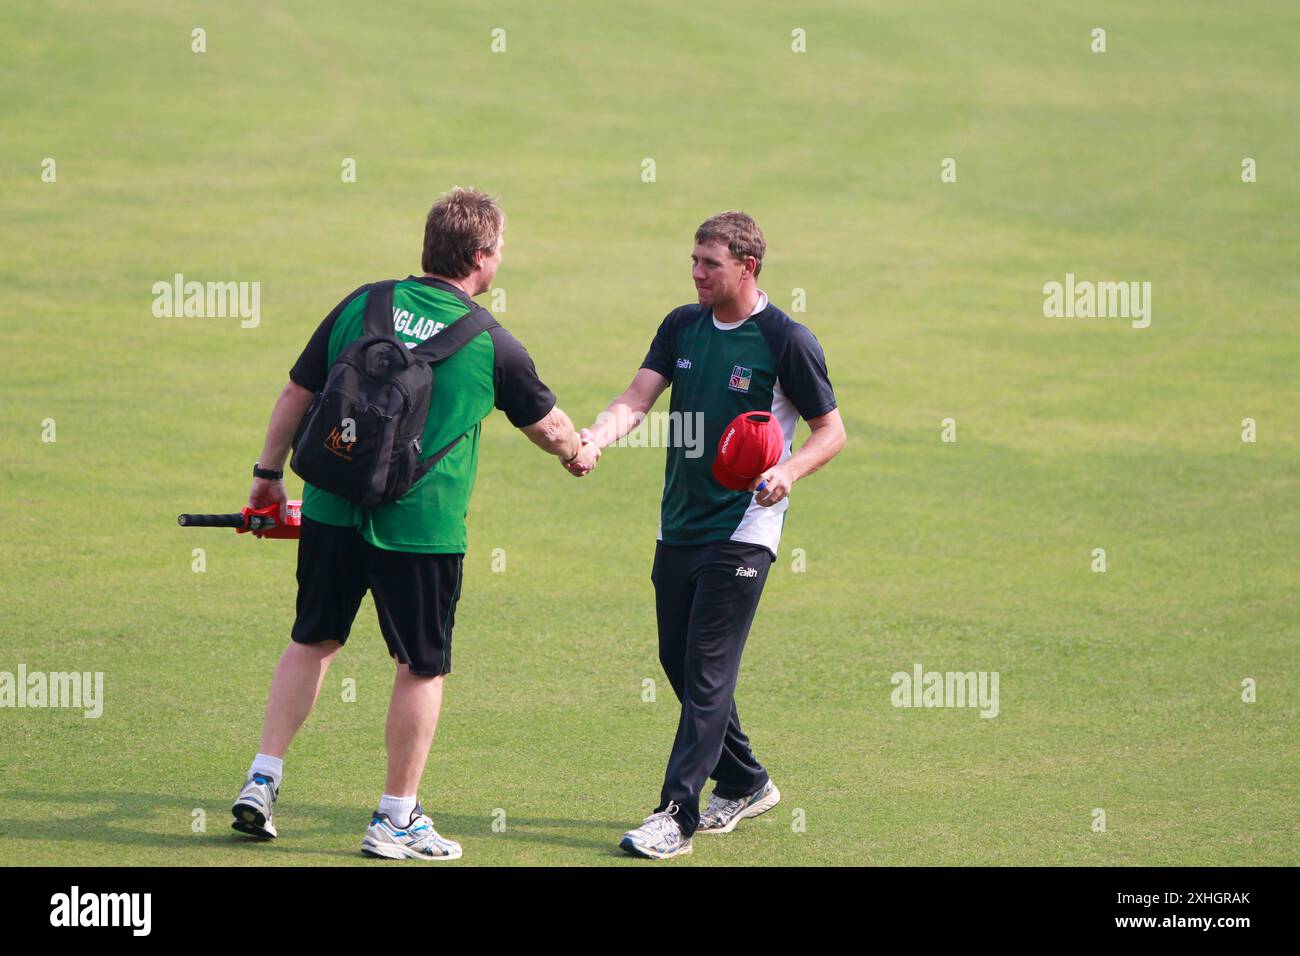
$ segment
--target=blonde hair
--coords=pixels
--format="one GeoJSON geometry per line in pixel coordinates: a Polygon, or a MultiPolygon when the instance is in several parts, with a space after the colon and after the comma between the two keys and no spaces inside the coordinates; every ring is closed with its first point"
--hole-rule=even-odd
{"type": "Polygon", "coordinates": [[[756,259],[755,278],[760,273],[765,252],[765,239],[761,230],[753,218],[741,211],[732,210],[720,213],[709,218],[697,229],[694,239],[696,244],[710,244],[718,242],[726,244],[732,256],[739,262],[750,255],[756,259]]]}
{"type": "Polygon", "coordinates": [[[422,259],[424,272],[459,279],[469,275],[476,267],[475,253],[479,250],[495,251],[505,226],[505,215],[490,195],[473,188],[455,187],[438,198],[430,210],[426,222],[422,259]]]}

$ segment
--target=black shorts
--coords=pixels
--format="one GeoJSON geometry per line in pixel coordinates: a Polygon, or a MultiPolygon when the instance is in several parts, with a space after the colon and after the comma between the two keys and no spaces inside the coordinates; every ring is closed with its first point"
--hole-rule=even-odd
{"type": "Polygon", "coordinates": [[[371,545],[353,528],[320,523],[303,516],[298,547],[296,617],[291,636],[296,643],[313,644],[331,640],[345,643],[365,592],[371,590],[383,636],[391,655],[419,676],[437,676],[450,672],[454,614],[460,591],[463,567],[463,554],[427,554],[384,550],[371,545]]]}

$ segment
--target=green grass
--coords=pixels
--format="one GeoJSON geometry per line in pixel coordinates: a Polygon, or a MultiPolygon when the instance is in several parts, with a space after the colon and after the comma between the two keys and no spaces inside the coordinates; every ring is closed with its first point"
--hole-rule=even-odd
{"type": "MultiPolygon", "coordinates": [[[[11,4],[1,15],[0,211],[4,219],[0,669],[104,671],[107,702],[98,720],[67,710],[0,710],[0,864],[350,864],[383,778],[383,720],[392,673],[369,601],[289,759],[275,845],[249,845],[228,832],[228,807],[256,745],[267,683],[294,616],[293,545],[176,528],[176,513],[238,508],[272,401],[312,328],[343,294],[365,281],[417,271],[423,215],[437,193],[459,182],[498,193],[509,214],[502,321],[525,342],[566,410],[588,421],[630,378],[664,312],[691,298],[687,259],[693,226],[716,210],[743,206],[761,221],[770,244],[761,284],[782,308],[803,288],[851,437],[841,457],[797,489],[777,562],[746,651],[738,696],[746,730],[786,796],[780,808],[724,839],[701,837],[685,865],[772,863],[1202,865],[1297,864],[1300,472],[1297,301],[1300,15],[1286,3],[1164,3],[831,3],[785,13],[735,1],[637,10],[595,2],[397,10],[388,23],[351,5],[11,4]],[[1001,714],[893,708],[889,676],[919,661],[928,669],[999,671],[1001,714]],[[178,271],[193,279],[262,282],[262,324],[151,316],[151,286],[178,271]],[[1151,281],[1154,321],[1043,318],[1041,286],[1070,272],[1082,279],[1151,281]],[[957,158],[958,182],[939,183],[940,160],[957,158]],[[1108,29],[1108,53],[1089,52],[1094,26],[1108,29]],[[507,53],[489,52],[492,28],[507,29],[507,53]],[[206,28],[208,53],[190,53],[193,27],[206,28]],[[1258,160],[1258,183],[1239,181],[1245,156],[1258,160]],[[792,28],[807,30],[807,54],[790,52],[792,28]],[[339,181],[344,157],[357,159],[358,182],[339,181]],[[939,442],[945,417],[957,419],[958,442],[939,442]],[[1108,572],[1090,572],[1094,547],[1107,549],[1108,572]],[[56,158],[57,183],[40,181],[42,158],[56,158]],[[191,548],[206,548],[207,572],[191,572],[191,548]],[[1244,417],[1258,421],[1257,443],[1239,440],[1244,417]],[[657,183],[640,181],[644,157],[657,160],[657,183]],[[1258,681],[1258,702],[1240,701],[1245,677],[1258,681]],[[42,419],[56,419],[57,443],[41,442],[42,419]]],[[[592,478],[575,483],[495,415],[485,429],[454,661],[422,796],[442,831],[464,843],[466,865],[622,863],[614,841],[654,805],[677,713],[657,664],[650,572],[663,452],[612,449],[592,478]],[[658,702],[641,702],[644,678],[659,680],[658,702]],[[507,572],[491,573],[494,548],[506,549],[507,572]]]]}

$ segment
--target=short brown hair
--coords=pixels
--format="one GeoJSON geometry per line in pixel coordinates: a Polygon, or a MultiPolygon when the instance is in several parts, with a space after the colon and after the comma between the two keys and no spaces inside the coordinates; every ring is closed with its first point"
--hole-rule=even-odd
{"type": "Polygon", "coordinates": [[[765,240],[762,232],[755,220],[744,212],[735,210],[720,213],[709,218],[697,229],[694,239],[696,244],[710,244],[718,242],[726,244],[732,256],[738,261],[752,255],[757,261],[754,276],[760,273],[765,252],[765,240]]]}
{"type": "Polygon", "coordinates": [[[479,250],[495,251],[505,225],[505,216],[492,197],[474,188],[455,187],[438,198],[430,210],[426,223],[421,267],[427,273],[459,279],[468,276],[476,267],[475,253],[479,250]]]}

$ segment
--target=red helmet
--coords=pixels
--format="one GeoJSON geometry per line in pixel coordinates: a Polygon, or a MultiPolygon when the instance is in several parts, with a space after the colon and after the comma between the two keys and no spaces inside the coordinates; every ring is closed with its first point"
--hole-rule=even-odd
{"type": "Polygon", "coordinates": [[[716,480],[726,488],[737,491],[747,490],[752,481],[779,462],[785,443],[783,431],[779,423],[770,412],[746,412],[736,417],[723,431],[712,466],[712,472],[716,480]]]}

